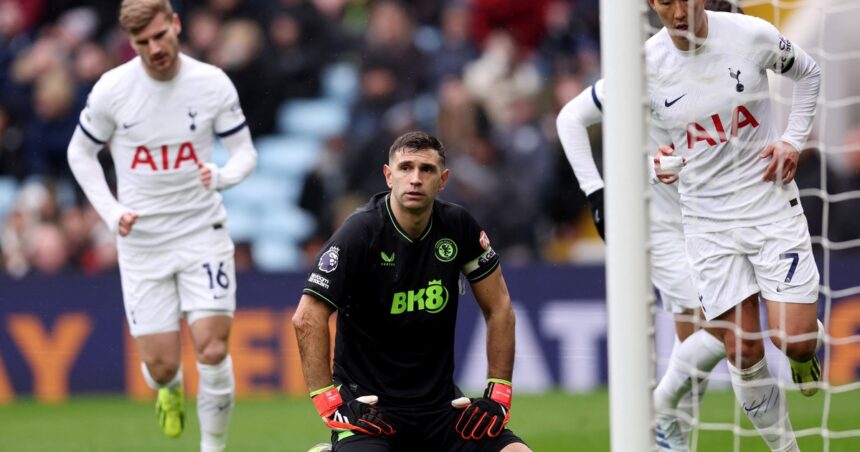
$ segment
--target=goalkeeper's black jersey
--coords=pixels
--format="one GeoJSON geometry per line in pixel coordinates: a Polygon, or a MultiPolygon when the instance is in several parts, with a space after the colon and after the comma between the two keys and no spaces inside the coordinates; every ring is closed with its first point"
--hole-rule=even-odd
{"type": "Polygon", "coordinates": [[[390,208],[389,193],[379,193],[351,215],[324,246],[316,266],[306,282],[303,292],[330,304],[338,310],[334,365],[335,380],[356,383],[370,394],[379,395],[381,406],[417,407],[449,402],[454,393],[454,338],[460,273],[473,283],[481,280],[497,268],[499,259],[479,225],[462,207],[436,200],[429,224],[419,238],[410,238],[397,223],[390,208]]]}

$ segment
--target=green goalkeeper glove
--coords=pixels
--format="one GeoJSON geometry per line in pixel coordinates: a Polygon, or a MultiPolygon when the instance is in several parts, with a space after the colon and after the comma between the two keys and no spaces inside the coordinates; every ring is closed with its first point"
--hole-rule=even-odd
{"type": "Polygon", "coordinates": [[[455,430],[464,440],[479,440],[486,436],[493,438],[500,434],[509,420],[512,395],[511,382],[499,379],[489,379],[482,398],[472,399],[462,397],[452,401],[452,407],[464,409],[456,423],[455,430]]]}
{"type": "Polygon", "coordinates": [[[338,389],[332,385],[311,393],[312,400],[323,421],[330,428],[335,431],[353,431],[372,436],[391,435],[396,431],[385,419],[381,411],[374,406],[379,398],[375,396],[362,396],[345,403],[338,389]]]}

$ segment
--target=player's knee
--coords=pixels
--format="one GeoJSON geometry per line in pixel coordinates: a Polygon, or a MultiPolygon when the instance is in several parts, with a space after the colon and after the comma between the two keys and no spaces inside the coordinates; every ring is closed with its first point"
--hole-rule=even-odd
{"type": "Polygon", "coordinates": [[[816,351],[816,339],[797,342],[787,342],[785,346],[785,352],[788,357],[796,361],[803,362],[811,360],[816,351]]]}
{"type": "Polygon", "coordinates": [[[732,335],[727,335],[725,343],[727,359],[731,361],[735,366],[741,369],[745,369],[750,367],[759,362],[764,356],[764,349],[763,342],[759,340],[737,340],[736,336],[732,335]]]}
{"type": "Polygon", "coordinates": [[[228,349],[226,341],[212,340],[207,342],[198,350],[197,357],[198,362],[209,365],[214,365],[223,361],[227,355],[228,349]]]}
{"type": "Polygon", "coordinates": [[[167,384],[173,379],[179,370],[180,363],[157,358],[145,362],[148,371],[153,380],[159,384],[167,384]]]}

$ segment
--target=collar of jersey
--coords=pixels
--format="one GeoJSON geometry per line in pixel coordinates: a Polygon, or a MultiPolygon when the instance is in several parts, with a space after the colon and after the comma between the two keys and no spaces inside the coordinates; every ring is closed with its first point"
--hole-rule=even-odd
{"type": "MultiPolygon", "coordinates": [[[[390,193],[387,193],[385,199],[385,204],[387,212],[392,223],[394,227],[401,236],[410,243],[413,243],[414,241],[406,232],[402,230],[392,212],[390,205],[390,193]]],[[[432,228],[433,224],[433,217],[431,213],[430,221],[427,227],[422,235],[417,240],[420,241],[427,237],[432,228]]]]}

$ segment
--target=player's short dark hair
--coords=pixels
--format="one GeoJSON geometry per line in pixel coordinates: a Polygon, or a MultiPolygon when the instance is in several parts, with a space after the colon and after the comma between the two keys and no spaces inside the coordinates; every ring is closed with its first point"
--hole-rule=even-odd
{"type": "Polygon", "coordinates": [[[734,12],[744,14],[744,12],[739,5],[739,1],[721,0],[706,0],[704,7],[705,9],[713,11],[726,12],[734,12]]]}
{"type": "Polygon", "coordinates": [[[389,149],[389,160],[391,160],[395,153],[399,151],[408,152],[413,152],[421,150],[432,149],[436,151],[439,155],[442,166],[444,167],[446,157],[443,144],[435,136],[423,131],[412,131],[403,134],[396,139],[389,149]]]}

